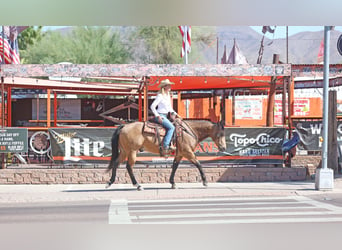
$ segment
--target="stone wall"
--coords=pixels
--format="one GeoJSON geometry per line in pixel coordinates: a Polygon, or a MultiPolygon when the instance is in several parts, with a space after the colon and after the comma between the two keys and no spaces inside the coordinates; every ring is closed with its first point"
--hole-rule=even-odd
{"type": "MultiPolygon", "coordinates": [[[[105,169],[23,169],[17,168],[15,169],[0,169],[0,184],[85,184],[89,183],[94,184],[104,184],[110,179],[110,173],[107,173],[105,169]]],[[[208,182],[256,182],[279,181],[304,181],[307,177],[307,168],[300,167],[296,168],[252,167],[209,167],[204,169],[208,182]]],[[[138,168],[133,170],[137,180],[139,183],[167,183],[171,172],[171,168],[138,168]]],[[[175,181],[179,183],[190,182],[200,182],[201,180],[198,170],[194,167],[180,167],[177,171],[175,177],[175,181]]],[[[119,168],[117,174],[117,178],[115,183],[132,183],[125,168],[119,168]]]]}

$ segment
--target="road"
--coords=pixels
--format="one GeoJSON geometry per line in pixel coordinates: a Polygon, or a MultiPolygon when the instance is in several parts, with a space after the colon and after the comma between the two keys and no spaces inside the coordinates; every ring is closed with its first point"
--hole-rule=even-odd
{"type": "Polygon", "coordinates": [[[17,203],[0,203],[0,224],[10,224],[23,223],[27,224],[44,223],[89,223],[112,224],[268,224],[285,223],[289,224],[306,223],[317,223],[332,222],[342,224],[342,195],[316,195],[309,197],[298,196],[264,196],[242,197],[214,197],[183,199],[157,199],[137,200],[117,199],[105,200],[73,201],[17,203]]]}

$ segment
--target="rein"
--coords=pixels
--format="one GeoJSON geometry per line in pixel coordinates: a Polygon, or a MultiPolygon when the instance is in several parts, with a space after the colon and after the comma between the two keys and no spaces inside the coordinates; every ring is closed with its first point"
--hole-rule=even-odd
{"type": "Polygon", "coordinates": [[[197,135],[191,127],[192,126],[187,125],[189,124],[183,120],[181,120],[182,122],[181,124],[183,128],[184,128],[186,132],[198,141],[198,137],[197,135]],[[184,124],[187,126],[182,125],[184,124]]]}

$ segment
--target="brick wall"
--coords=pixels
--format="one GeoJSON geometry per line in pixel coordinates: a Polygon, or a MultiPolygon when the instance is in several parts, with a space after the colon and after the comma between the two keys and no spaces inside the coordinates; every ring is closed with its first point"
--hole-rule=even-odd
{"type": "MultiPolygon", "coordinates": [[[[85,183],[99,184],[106,183],[110,177],[110,173],[106,173],[105,169],[0,169],[0,184],[87,184],[85,183]]],[[[277,181],[301,181],[306,180],[307,169],[302,167],[295,168],[251,167],[230,167],[226,168],[222,167],[216,168],[204,168],[208,182],[254,182],[277,181]]],[[[133,170],[137,180],[139,183],[167,183],[171,172],[171,168],[140,169],[138,168],[133,170]]],[[[176,173],[175,180],[177,183],[192,182],[200,182],[201,180],[198,170],[194,167],[180,167],[176,173]]],[[[125,168],[118,168],[116,183],[132,183],[125,168]]]]}

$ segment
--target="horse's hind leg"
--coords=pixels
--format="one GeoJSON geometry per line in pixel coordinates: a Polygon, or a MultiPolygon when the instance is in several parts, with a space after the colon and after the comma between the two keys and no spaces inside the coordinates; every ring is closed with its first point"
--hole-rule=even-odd
{"type": "Polygon", "coordinates": [[[136,189],[142,192],[143,188],[137,181],[134,175],[133,171],[133,167],[135,163],[136,159],[136,151],[135,153],[134,151],[129,154],[128,159],[126,166],[126,168],[127,170],[133,185],[138,188],[136,189]]]}
{"type": "Polygon", "coordinates": [[[107,188],[109,188],[115,181],[117,170],[118,166],[125,160],[126,156],[123,150],[122,152],[121,150],[118,160],[116,160],[113,164],[112,174],[110,180],[107,182],[106,187],[107,188]]]}
{"type": "Polygon", "coordinates": [[[176,156],[174,159],[172,167],[172,170],[169,181],[171,185],[172,190],[173,189],[176,189],[176,185],[174,179],[175,174],[178,167],[181,159],[183,157],[176,156]]]}
{"type": "Polygon", "coordinates": [[[107,188],[109,188],[115,181],[116,176],[117,168],[119,164],[116,164],[116,162],[112,170],[112,174],[110,180],[107,182],[106,187],[107,188]]]}

